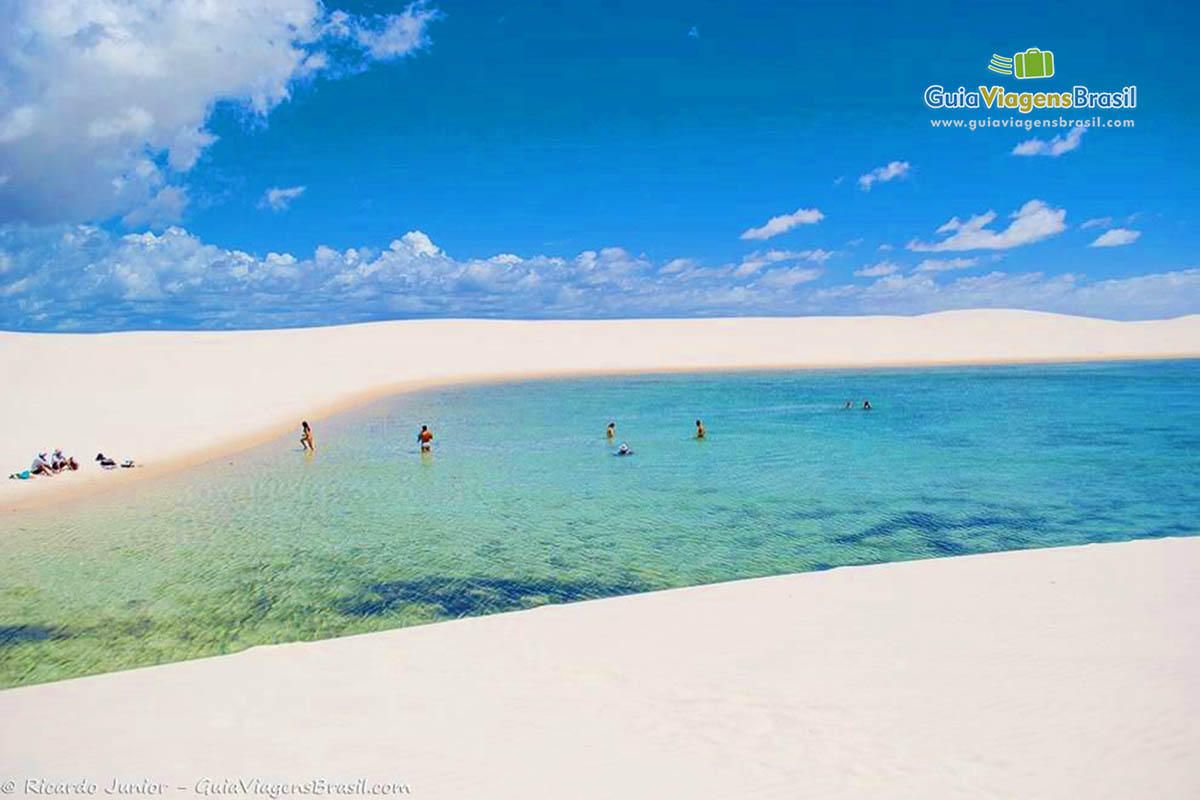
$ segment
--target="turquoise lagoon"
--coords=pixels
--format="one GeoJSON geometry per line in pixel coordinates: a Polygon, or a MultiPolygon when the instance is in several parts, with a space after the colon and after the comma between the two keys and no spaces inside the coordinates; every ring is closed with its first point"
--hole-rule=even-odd
{"type": "Polygon", "coordinates": [[[0,519],[0,685],[11,686],[240,650],[256,644],[320,638],[611,595],[858,564],[1200,532],[1200,361],[606,377],[455,387],[396,396],[316,424],[316,456],[302,454],[295,435],[164,478],[141,482],[104,496],[0,519]],[[426,422],[438,437],[431,457],[417,452],[415,433],[426,422]],[[704,419],[710,438],[694,440],[694,419],[704,419]],[[635,449],[633,457],[613,457],[621,441],[635,449]],[[615,444],[603,436],[608,421],[618,424],[615,444]]]}

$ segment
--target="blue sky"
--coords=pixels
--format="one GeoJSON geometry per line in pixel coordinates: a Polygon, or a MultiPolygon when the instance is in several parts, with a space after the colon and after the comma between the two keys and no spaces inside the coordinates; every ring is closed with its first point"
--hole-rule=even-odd
{"type": "Polygon", "coordinates": [[[218,15],[185,1],[163,14],[144,5],[88,0],[64,16],[53,3],[6,3],[15,23],[0,40],[0,328],[30,330],[278,326],[426,316],[578,317],[918,312],[980,306],[1022,307],[1117,318],[1148,318],[1200,312],[1200,236],[1194,199],[1199,188],[1196,7],[1123,4],[740,4],[569,2],[506,5],[474,3],[229,2],[218,15]],[[1084,112],[934,111],[921,101],[927,85],[997,85],[1011,91],[1117,90],[1138,86],[1137,108],[1084,112]],[[931,119],[1076,119],[1096,116],[1135,122],[1123,129],[933,129],[931,119]],[[1054,51],[1056,76],[1022,81],[987,71],[988,58],[1036,47],[1054,51]]]}

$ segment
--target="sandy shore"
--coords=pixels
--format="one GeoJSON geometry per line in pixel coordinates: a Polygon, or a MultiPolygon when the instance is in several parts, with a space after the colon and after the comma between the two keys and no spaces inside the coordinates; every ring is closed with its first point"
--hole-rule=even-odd
{"type": "Polygon", "coordinates": [[[105,783],[113,778],[165,780],[169,796],[192,795],[199,779],[402,780],[417,798],[1053,798],[1192,798],[1200,794],[1200,642],[1194,627],[1200,608],[1200,537],[1017,552],[855,568],[723,584],[538,609],[314,643],[275,646],[227,656],[0,692],[0,778],[69,777],[105,783]]]}
{"type": "Polygon", "coordinates": [[[58,478],[0,482],[0,506],[7,510],[52,502],[248,447],[333,412],[387,393],[451,382],[602,372],[984,363],[1132,358],[1200,357],[1200,316],[1149,322],[1114,322],[1032,312],[979,310],[910,317],[791,318],[537,322],[436,320],[274,331],[73,335],[0,333],[0,374],[5,376],[0,412],[6,428],[0,440],[0,474],[27,468],[35,452],[59,447],[83,459],[85,470],[58,478]],[[149,468],[104,474],[90,460],[100,451],[119,459],[133,458],[149,468]]]}

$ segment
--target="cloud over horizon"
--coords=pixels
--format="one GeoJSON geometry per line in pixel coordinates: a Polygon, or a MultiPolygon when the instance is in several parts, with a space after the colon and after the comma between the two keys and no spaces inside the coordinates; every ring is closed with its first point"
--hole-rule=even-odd
{"type": "Polygon", "coordinates": [[[482,318],[599,318],[890,313],[911,314],[958,308],[1026,308],[1122,319],[1173,316],[1200,312],[1200,267],[1090,283],[1082,274],[999,273],[943,280],[941,270],[903,274],[889,261],[859,269],[855,275],[877,279],[867,284],[819,284],[826,275],[812,251],[752,253],[739,262],[709,266],[689,257],[659,263],[616,246],[582,251],[571,257],[501,253],[487,258],[455,259],[421,231],[411,231],[383,246],[337,249],[321,245],[308,257],[273,251],[261,256],[208,244],[182,228],[117,235],[89,225],[0,225],[0,328],[14,330],[226,329],[323,325],[389,319],[456,316],[482,318]]]}

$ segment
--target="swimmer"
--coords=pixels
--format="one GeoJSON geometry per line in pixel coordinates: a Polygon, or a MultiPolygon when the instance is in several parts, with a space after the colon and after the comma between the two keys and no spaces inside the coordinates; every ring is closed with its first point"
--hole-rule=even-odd
{"type": "Polygon", "coordinates": [[[610,422],[607,427],[606,432],[606,438],[610,440],[615,439],[615,422],[610,422]]]}
{"type": "Polygon", "coordinates": [[[431,443],[433,439],[433,435],[426,425],[422,425],[417,437],[420,447],[421,452],[431,452],[431,443]]]}
{"type": "Polygon", "coordinates": [[[869,401],[870,400],[864,400],[862,408],[862,410],[872,410],[872,407],[869,401]]]}
{"type": "Polygon", "coordinates": [[[849,401],[846,401],[844,406],[844,410],[848,410],[852,409],[853,405],[852,401],[848,400],[849,401]]]}
{"type": "Polygon", "coordinates": [[[302,449],[315,452],[315,448],[313,436],[311,429],[307,421],[302,421],[302,436],[299,438],[302,445],[302,449]]]}
{"type": "Polygon", "coordinates": [[[695,425],[696,423],[696,438],[701,439],[705,438],[706,434],[706,430],[701,420],[697,419],[695,425]]]}
{"type": "Polygon", "coordinates": [[[634,451],[627,446],[629,445],[622,443],[619,448],[615,455],[620,456],[630,456],[634,454],[634,451]]]}

